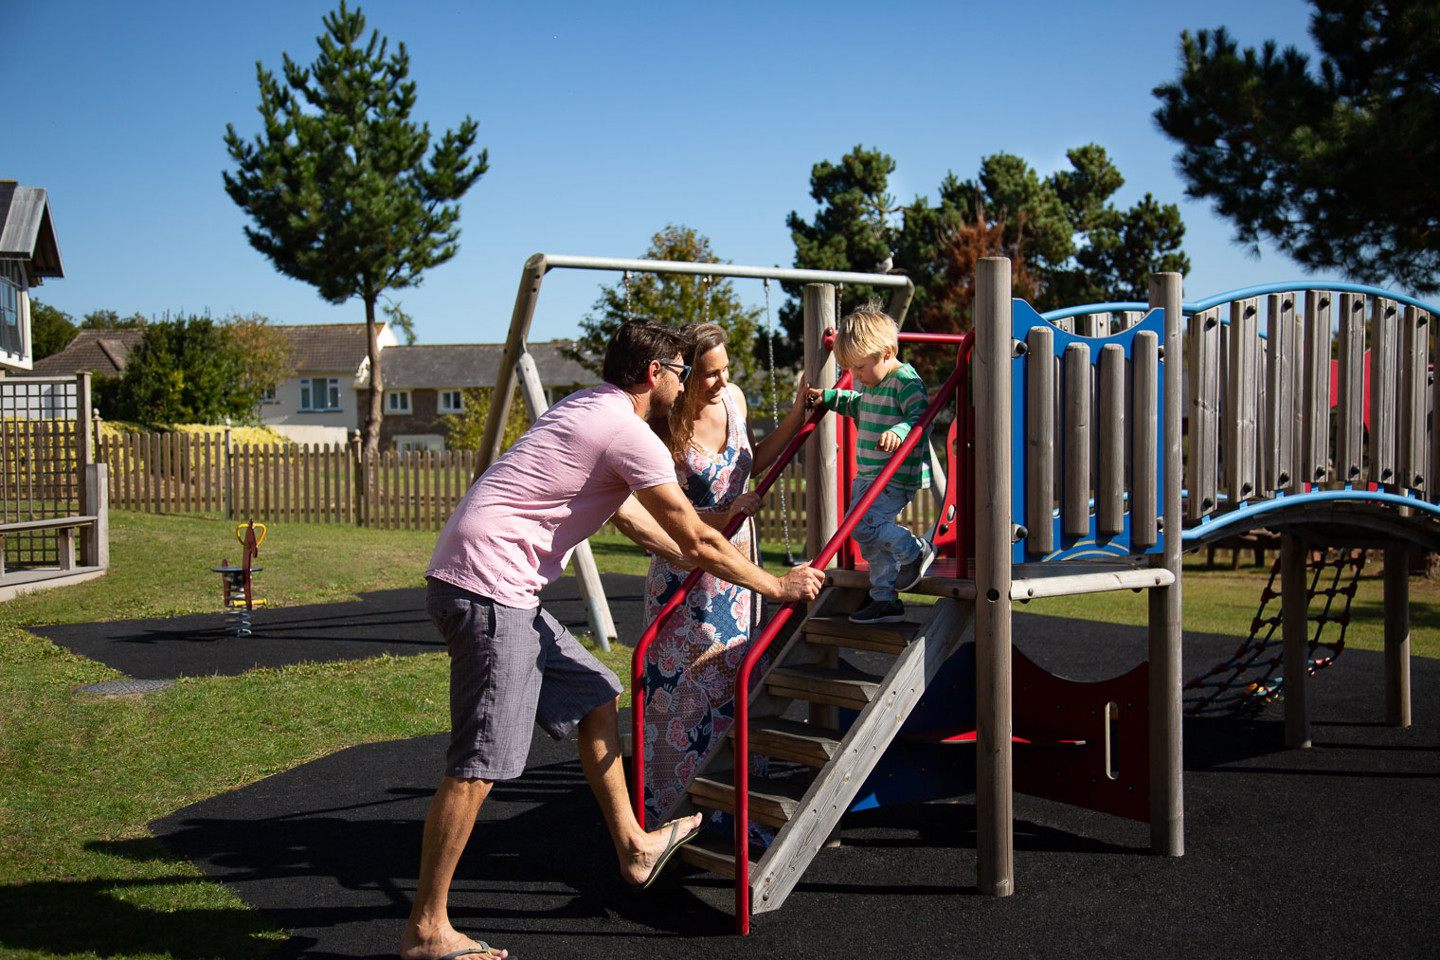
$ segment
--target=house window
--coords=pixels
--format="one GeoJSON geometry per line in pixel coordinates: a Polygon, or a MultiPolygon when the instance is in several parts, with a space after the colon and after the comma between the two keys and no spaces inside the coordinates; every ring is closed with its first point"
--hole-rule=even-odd
{"type": "Polygon", "coordinates": [[[385,392],[386,400],[386,410],[387,414],[403,415],[411,413],[411,396],[409,391],[389,391],[385,392]]]}
{"type": "Polygon", "coordinates": [[[415,452],[443,452],[445,448],[443,437],[435,434],[419,434],[417,435],[396,435],[395,440],[395,447],[397,451],[402,453],[415,452]]]}
{"type": "Polygon", "coordinates": [[[275,404],[279,402],[277,395],[276,387],[273,385],[261,388],[259,402],[262,404],[275,404]]]}
{"type": "Polygon", "coordinates": [[[22,269],[19,263],[14,261],[0,261],[0,351],[16,356],[23,356],[25,347],[20,320],[20,297],[23,281],[22,269]]]}
{"type": "Polygon", "coordinates": [[[335,378],[301,378],[300,383],[300,410],[312,412],[337,411],[341,409],[339,380],[335,378]]]}
{"type": "Polygon", "coordinates": [[[459,413],[463,411],[464,407],[463,391],[457,390],[443,390],[439,392],[439,409],[441,413],[459,413]]]}

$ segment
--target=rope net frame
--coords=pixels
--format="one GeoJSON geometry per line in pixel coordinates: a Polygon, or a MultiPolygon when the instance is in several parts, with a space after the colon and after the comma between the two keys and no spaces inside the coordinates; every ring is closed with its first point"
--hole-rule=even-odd
{"type": "MultiPolygon", "coordinates": [[[[1282,626],[1279,580],[1281,566],[1279,558],[1273,564],[1247,638],[1227,660],[1185,683],[1185,712],[1192,715],[1254,715],[1266,705],[1283,699],[1284,689],[1282,626]]],[[[1332,664],[1343,653],[1352,604],[1366,557],[1365,550],[1325,549],[1318,559],[1307,560],[1307,671],[1310,676],[1332,664]],[[1339,630],[1333,638],[1325,638],[1326,627],[1333,623],[1339,630]],[[1324,604],[1317,610],[1311,609],[1316,595],[1324,596],[1324,604]]]]}

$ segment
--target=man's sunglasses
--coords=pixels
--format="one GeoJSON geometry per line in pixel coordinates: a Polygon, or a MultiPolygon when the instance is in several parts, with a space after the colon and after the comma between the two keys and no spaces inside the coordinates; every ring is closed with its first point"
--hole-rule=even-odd
{"type": "Polygon", "coordinates": [[[683,384],[687,380],[692,368],[690,365],[681,363],[662,361],[657,361],[661,366],[667,368],[676,373],[678,381],[683,384]]]}

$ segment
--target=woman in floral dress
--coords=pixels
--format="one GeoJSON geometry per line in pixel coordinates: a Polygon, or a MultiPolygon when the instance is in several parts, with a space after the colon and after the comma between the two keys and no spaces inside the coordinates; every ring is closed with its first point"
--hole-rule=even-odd
{"type": "MultiPolygon", "coordinates": [[[[646,716],[647,821],[661,822],[683,794],[700,764],[723,739],[733,720],[733,691],[736,674],[759,616],[759,605],[753,593],[704,573],[669,619],[648,651],[645,668],[646,716]]],[[[772,433],[757,445],[751,441],[743,392],[730,382],[726,331],[714,323],[687,326],[685,360],[693,368],[682,399],[660,432],[674,455],[678,482],[702,518],[722,530],[738,512],[753,516],[761,499],[748,489],[751,474],[765,472],[804,422],[805,383],[801,385],[791,410],[772,433]]],[[[657,555],[652,558],[647,583],[647,622],[652,621],[690,573],[657,555]]],[[[746,521],[732,538],[733,545],[759,562],[752,521],[746,521]]]]}

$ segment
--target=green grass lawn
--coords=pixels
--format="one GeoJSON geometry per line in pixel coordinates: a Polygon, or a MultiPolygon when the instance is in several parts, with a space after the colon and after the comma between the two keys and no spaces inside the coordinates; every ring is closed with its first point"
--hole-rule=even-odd
{"type": "MultiPolygon", "coordinates": [[[[160,516],[114,511],[111,522],[111,573],[95,581],[14,599],[0,609],[0,957],[253,958],[273,948],[285,935],[148,835],[146,823],[187,805],[352,745],[436,733],[446,729],[446,659],[440,653],[250,671],[238,677],[187,678],[154,695],[101,698],[81,693],[76,688],[119,676],[104,665],[67,653],[25,628],[45,624],[210,613],[219,618],[219,577],[208,568],[240,556],[233,523],[190,516],[160,516]]],[[[261,547],[257,593],[277,606],[351,601],[358,592],[419,585],[435,537],[432,532],[362,530],[348,527],[274,524],[261,547]]],[[[1245,634],[1268,571],[1258,568],[1211,570],[1192,564],[1184,581],[1187,629],[1245,634]]],[[[1034,602],[1024,610],[1143,624],[1146,604],[1126,593],[1034,602]]],[[[1378,567],[1365,572],[1348,641],[1353,646],[1378,649],[1383,638],[1378,567]]],[[[1414,651],[1440,656],[1440,585],[1413,580],[1414,651]]],[[[645,556],[620,538],[600,538],[592,545],[602,571],[644,573],[645,556]]],[[[624,679],[628,674],[628,649],[620,645],[603,657],[624,679]]]]}

